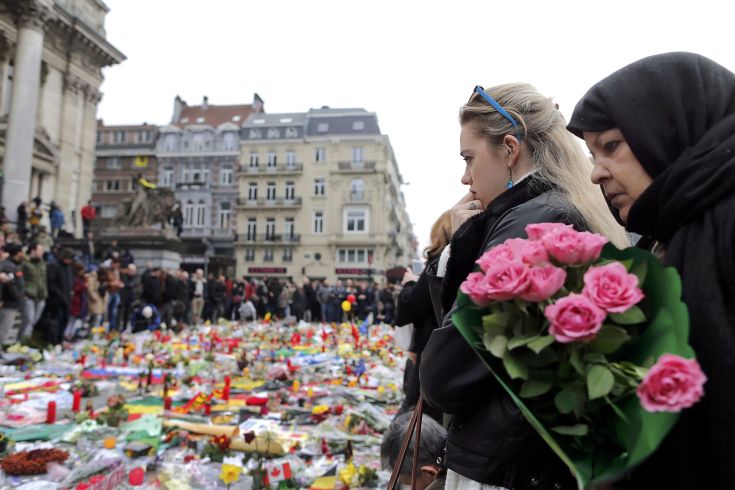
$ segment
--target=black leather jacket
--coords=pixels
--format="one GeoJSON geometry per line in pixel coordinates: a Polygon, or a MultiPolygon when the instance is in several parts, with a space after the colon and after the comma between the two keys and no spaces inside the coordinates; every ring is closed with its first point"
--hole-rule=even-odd
{"type": "Polygon", "coordinates": [[[497,198],[484,213],[471,217],[452,237],[450,259],[443,279],[436,277],[436,262],[428,268],[433,307],[442,317],[439,328],[433,332],[424,352],[420,370],[421,392],[426,402],[451,415],[445,458],[445,463],[448,468],[472,480],[511,489],[576,489],[575,480],[567,468],[534,430],[451,322],[451,313],[459,286],[475,266],[475,262],[486,250],[511,238],[526,238],[525,226],[532,223],[551,222],[569,223],[582,230],[587,229],[578,212],[560,193],[541,186],[528,178],[497,198]]]}

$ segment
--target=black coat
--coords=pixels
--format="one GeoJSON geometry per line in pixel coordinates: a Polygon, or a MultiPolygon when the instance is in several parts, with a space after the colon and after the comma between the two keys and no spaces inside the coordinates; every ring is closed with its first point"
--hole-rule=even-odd
{"type": "Polygon", "coordinates": [[[557,222],[572,224],[579,229],[586,228],[576,209],[558,193],[544,189],[538,184],[531,185],[532,177],[526,179],[494,200],[485,212],[469,219],[452,237],[450,259],[443,281],[436,277],[436,262],[426,269],[435,310],[445,312],[441,328],[434,330],[424,351],[420,371],[421,393],[426,402],[452,416],[448,431],[445,463],[448,468],[472,480],[511,489],[576,489],[576,483],[570,472],[532,427],[452,323],[451,313],[459,286],[475,266],[475,262],[486,250],[511,238],[526,238],[525,226],[532,223],[557,222]],[[441,292],[437,287],[441,281],[441,292]]]}
{"type": "Polygon", "coordinates": [[[71,267],[62,261],[49,263],[47,267],[47,282],[48,294],[47,303],[53,307],[63,307],[68,310],[71,302],[73,281],[73,273],[71,267]]]}

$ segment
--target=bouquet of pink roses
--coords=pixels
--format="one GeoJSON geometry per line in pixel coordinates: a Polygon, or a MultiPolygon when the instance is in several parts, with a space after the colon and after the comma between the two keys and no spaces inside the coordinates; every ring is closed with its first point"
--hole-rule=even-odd
{"type": "Polygon", "coordinates": [[[488,251],[477,262],[481,271],[471,273],[461,286],[453,322],[538,432],[574,473],[581,487],[618,478],[653,453],[678,418],[678,412],[693,405],[702,397],[705,378],[688,343],[688,313],[681,299],[681,283],[675,269],[663,267],[650,252],[634,248],[617,250],[602,235],[575,231],[570,224],[544,223],[526,226],[529,239],[510,239],[488,251]]]}

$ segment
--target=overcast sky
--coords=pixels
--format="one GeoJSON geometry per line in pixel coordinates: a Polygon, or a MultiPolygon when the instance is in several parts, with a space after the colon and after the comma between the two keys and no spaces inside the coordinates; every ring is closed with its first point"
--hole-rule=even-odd
{"type": "Polygon", "coordinates": [[[451,0],[443,2],[395,0],[350,1],[294,0],[104,0],[111,10],[106,19],[107,39],[128,57],[122,64],[104,70],[103,96],[98,115],[108,124],[148,123],[165,124],[170,120],[174,96],[180,94],[189,104],[199,104],[206,94],[211,104],[249,104],[255,91],[264,99],[266,112],[299,112],[324,105],[332,107],[361,107],[377,113],[382,132],[390,137],[405,182],[404,191],[410,216],[422,248],[427,243],[430,226],[442,211],[452,206],[468,189],[459,183],[464,164],[459,155],[458,108],[468,99],[474,86],[519,81],[529,82],[546,95],[555,98],[566,117],[591,84],[626,64],[649,54],[681,50],[699,52],[735,71],[733,8],[730,1],[527,1],[505,2],[451,0]]]}

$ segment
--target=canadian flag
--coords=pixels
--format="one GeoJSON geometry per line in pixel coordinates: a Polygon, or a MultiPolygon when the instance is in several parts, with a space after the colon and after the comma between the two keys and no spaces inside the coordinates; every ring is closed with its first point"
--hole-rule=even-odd
{"type": "Polygon", "coordinates": [[[285,480],[291,479],[293,475],[291,471],[290,465],[287,461],[286,463],[276,464],[270,464],[266,465],[267,474],[264,483],[267,485],[285,480]]]}

